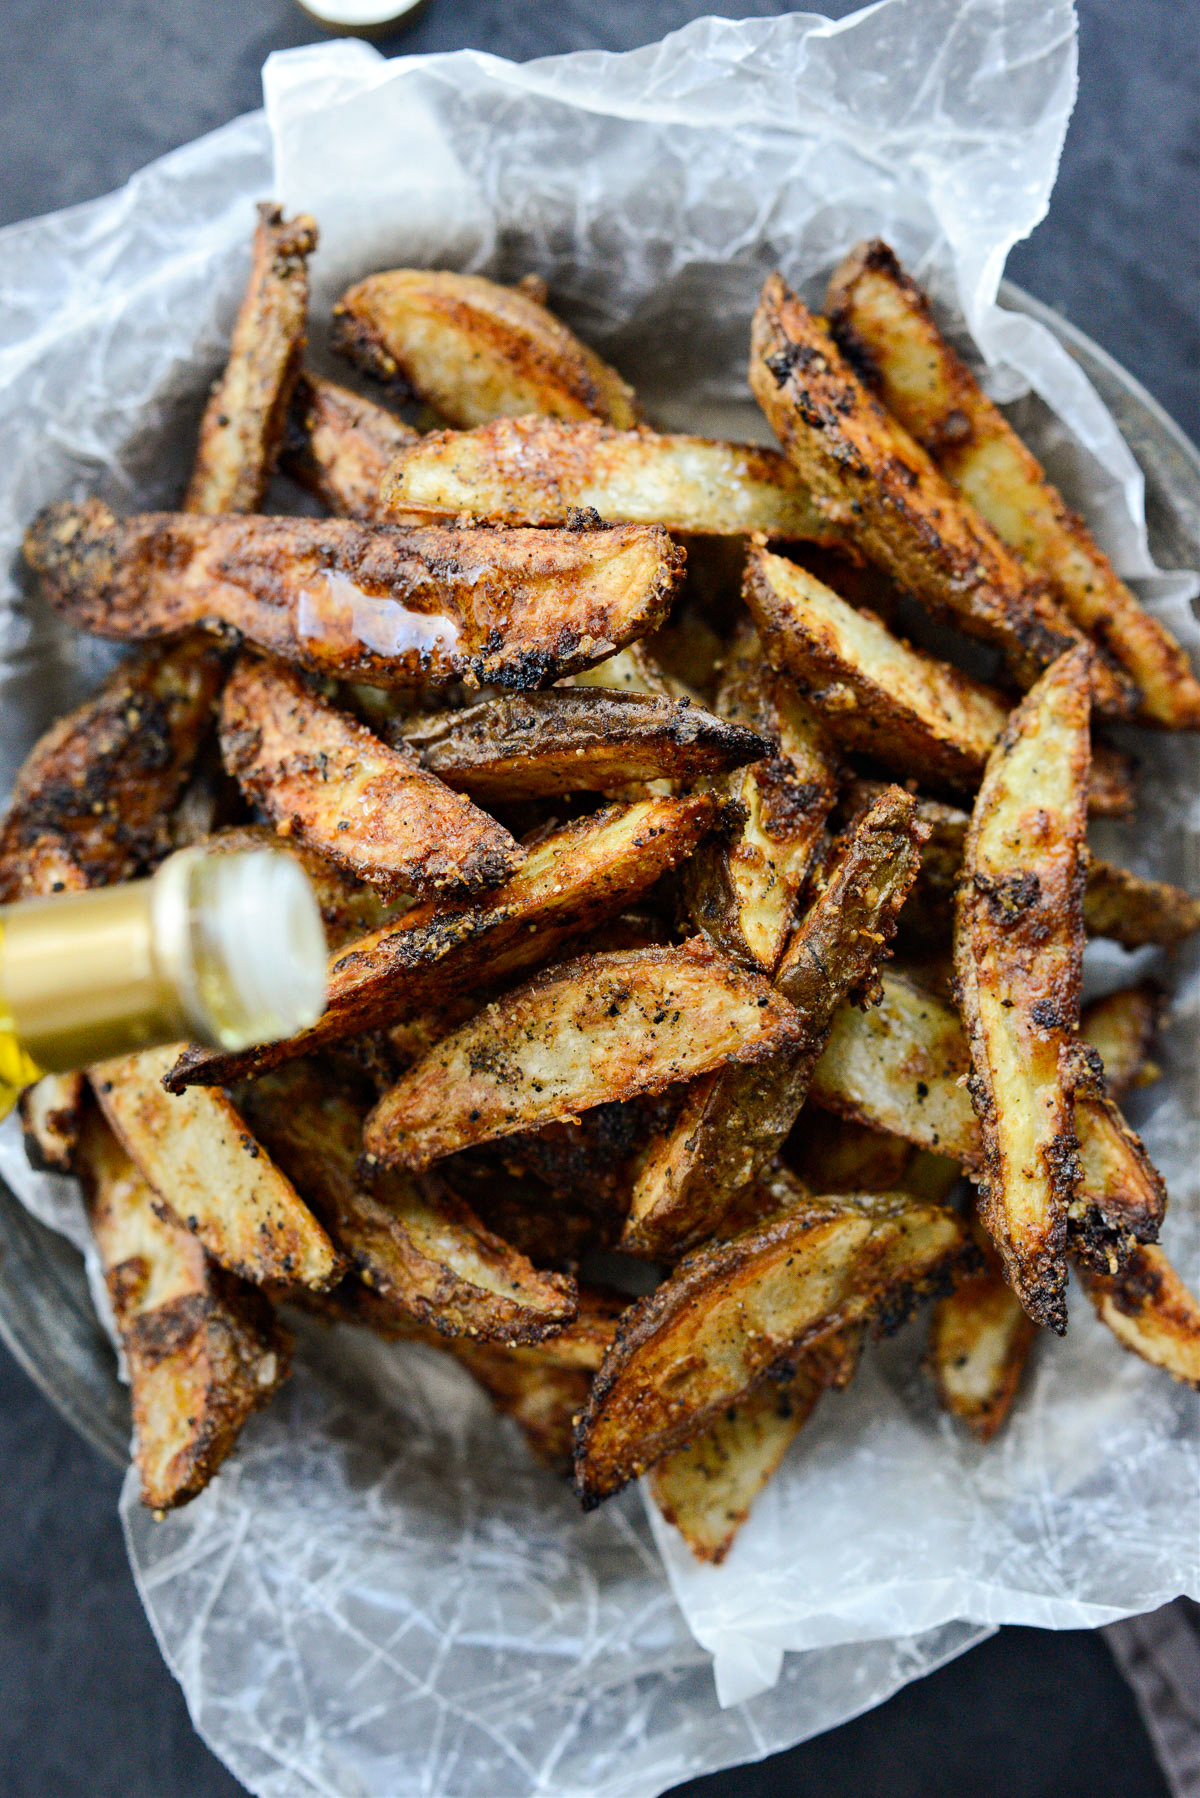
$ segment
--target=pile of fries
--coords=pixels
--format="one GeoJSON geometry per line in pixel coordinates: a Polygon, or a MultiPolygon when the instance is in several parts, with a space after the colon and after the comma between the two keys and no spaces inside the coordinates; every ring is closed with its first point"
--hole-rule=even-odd
{"type": "Polygon", "coordinates": [[[1144,984],[1079,1011],[1084,935],[1172,947],[1200,926],[1200,902],[1088,855],[1087,816],[1131,814],[1136,771],[1098,732],[1108,720],[1200,728],[1200,687],[1179,646],[1127,589],[954,352],[886,245],[864,245],[834,275],[823,321],[773,276],[754,316],[749,380],[781,450],[654,433],[627,384],[547,310],[544,286],[409,270],[371,275],[337,304],[333,344],[385,402],[305,367],[311,223],[263,206],[229,360],[205,410],[195,468],[180,512],[119,518],[98,501],[53,504],[31,524],[24,551],[48,601],[81,629],[142,647],[33,750],[0,831],[0,899],[129,879],[183,843],[282,842],[313,876],[330,936],[329,1006],[300,1037],[235,1055],[179,1045],[41,1083],[23,1106],[31,1156],[81,1177],[129,1363],[143,1499],[162,1510],[199,1493],[288,1370],[284,1305],[438,1347],[458,1360],[591,1507],[648,1471],[658,1503],[698,1556],[717,1562],[815,1405],[853,1379],[864,1344],[929,1302],[928,1368],[945,1409],[987,1441],[1013,1405],[1037,1327],[1064,1332],[1069,1266],[1119,1343],[1178,1379],[1200,1385],[1200,1307],[1155,1245],[1167,1193],[1118,1102],[1148,1079],[1161,994],[1144,984]],[[946,655],[990,656],[990,682],[905,640],[919,607],[941,624],[946,655]]]}

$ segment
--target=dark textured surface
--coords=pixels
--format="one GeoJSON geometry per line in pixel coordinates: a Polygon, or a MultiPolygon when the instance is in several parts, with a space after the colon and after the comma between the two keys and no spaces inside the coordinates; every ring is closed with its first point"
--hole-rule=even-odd
{"type": "MultiPolygon", "coordinates": [[[[115,1514],[118,1477],[68,1430],[1,1350],[0,1357],[0,1795],[13,1798],[231,1798],[241,1791],[194,1737],[178,1690],[161,1664],[129,1579],[115,1514]]],[[[1193,436],[1200,436],[1200,215],[1195,201],[1200,118],[1196,9],[1185,0],[1081,0],[1081,93],[1049,219],[1010,259],[1009,274],[1078,323],[1131,369],[1193,436]]],[[[901,1798],[1074,1798],[1164,1798],[1165,1790],[1131,1700],[1098,1636],[1010,1630],[858,1721],[772,1761],[685,1787],[696,1798],[840,1798],[850,1792],[901,1798]]],[[[91,197],[115,185],[148,159],[259,103],[258,68],[270,49],[311,40],[315,28],[286,0],[111,0],[103,7],[2,0],[4,56],[0,66],[0,223],[91,197]]],[[[562,0],[552,9],[497,0],[435,0],[418,24],[384,49],[424,51],[473,46],[520,58],[583,47],[622,48],[650,40],[706,10],[741,17],[784,11],[780,5],[562,0]]],[[[853,7],[828,0],[822,9],[840,16],[853,7]]]]}

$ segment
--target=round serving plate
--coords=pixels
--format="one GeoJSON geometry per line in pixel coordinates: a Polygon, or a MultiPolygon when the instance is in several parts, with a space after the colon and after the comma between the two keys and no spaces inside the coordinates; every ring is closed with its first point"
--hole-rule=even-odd
{"type": "MultiPolygon", "coordinates": [[[[80,1434],[119,1465],[125,1462],[131,1435],[128,1393],[118,1379],[114,1354],[92,1308],[82,1258],[68,1242],[34,1219],[0,1179],[0,1337],[36,1384],[80,1434]]],[[[1155,560],[1166,569],[1200,565],[1200,451],[1140,384],[1100,347],[1049,308],[1006,281],[999,294],[1003,304],[1045,323],[1084,369],[1115,419],[1145,475],[1149,541],[1155,560]]]]}

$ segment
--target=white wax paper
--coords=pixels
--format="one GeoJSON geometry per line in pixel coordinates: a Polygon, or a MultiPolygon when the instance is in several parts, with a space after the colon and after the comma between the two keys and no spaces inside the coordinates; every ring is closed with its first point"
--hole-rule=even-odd
{"type": "MultiPolygon", "coordinates": [[[[646,1798],[693,1774],[781,1747],[844,1720],[1005,1621],[1091,1625],[1200,1588],[1197,1400],[1118,1350],[1075,1294],[1067,1343],[1042,1343],[1012,1424],[989,1451],[965,1442],[931,1404],[913,1331],[872,1352],[850,1392],[825,1400],[721,1569],[700,1569],[635,1493],[586,1518],[456,1368],[428,1351],[305,1329],[293,1383],[198,1502],[155,1526],[128,1483],[122,1507],[134,1570],[159,1641],[208,1743],[261,1798],[646,1798]]],[[[12,557],[38,504],[97,489],[122,504],[170,503],[182,483],[202,394],[217,366],[245,272],[253,201],[269,193],[319,216],[313,339],[340,284],[371,269],[410,261],[548,278],[555,304],[635,381],[657,420],[765,435],[743,387],[748,323],[762,275],[778,265],[814,299],[834,259],[862,234],[882,232],[990,360],[991,390],[1019,404],[1020,425],[1127,572],[1195,650],[1190,577],[1154,574],[1146,552],[1138,468],[1080,369],[1043,327],[993,305],[1007,249],[1043,216],[1075,87],[1075,22],[1069,0],[888,0],[836,25],[809,14],[739,23],[708,19],[630,56],[584,54],[516,67],[474,52],[386,63],[360,43],[332,43],[271,58],[264,75],[269,118],[247,117],[148,168],[117,196],[0,233],[0,566],[12,572],[0,600],[1,777],[106,658],[23,600],[12,557]]],[[[1133,1111],[1174,1194],[1164,1242],[1187,1278],[1200,1274],[1199,984],[1195,958],[1183,961],[1163,1080],[1133,1111]]],[[[1151,740],[1139,827],[1111,834],[1105,850],[1142,870],[1195,882],[1200,857],[1200,766],[1195,742],[1151,740]]],[[[28,1174],[12,1122],[0,1134],[0,1172],[39,1214],[77,1236],[82,1222],[71,1186],[28,1174]]],[[[1111,985],[1131,961],[1110,948],[1093,958],[1095,980],[1111,985]]]]}

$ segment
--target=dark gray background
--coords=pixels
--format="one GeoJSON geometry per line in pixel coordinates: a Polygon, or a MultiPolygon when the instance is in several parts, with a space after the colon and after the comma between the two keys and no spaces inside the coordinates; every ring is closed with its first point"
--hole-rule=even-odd
{"type": "MultiPolygon", "coordinates": [[[[0,1798],[235,1798],[241,1790],[193,1736],[180,1694],[161,1663],[132,1589],[116,1519],[118,1475],[70,1432],[2,1350],[0,1354],[0,1798]]],[[[1081,92],[1048,220],[1012,256],[1009,274],[1081,326],[1136,374],[1194,437],[1200,437],[1200,64],[1195,0],[1081,0],[1081,92]]],[[[118,184],[142,163],[260,103],[259,68],[269,50],[312,40],[317,30],[289,0],[0,1],[0,224],[90,198],[118,184]]],[[[757,1767],[714,1776],[685,1789],[692,1798],[840,1798],[851,1792],[900,1798],[1098,1798],[1167,1798],[1133,1703],[1098,1635],[1009,1630],[861,1720],[757,1767]]],[[[743,18],[789,10],[768,0],[706,5],[700,0],[557,0],[552,8],[519,0],[434,0],[415,26],[381,45],[387,52],[477,47],[519,59],[585,47],[621,49],[650,41],[705,11],[743,18]]],[[[812,0],[812,7],[842,17],[853,5],[812,0]]]]}

